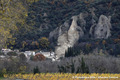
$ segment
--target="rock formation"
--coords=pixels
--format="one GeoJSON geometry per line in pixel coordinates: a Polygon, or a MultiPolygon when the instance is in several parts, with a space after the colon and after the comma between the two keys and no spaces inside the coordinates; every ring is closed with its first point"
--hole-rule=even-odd
{"type": "Polygon", "coordinates": [[[95,39],[99,39],[103,38],[106,39],[111,36],[111,30],[110,30],[112,27],[110,21],[111,21],[111,17],[107,18],[106,16],[102,15],[101,15],[99,19],[98,24],[94,23],[91,27],[90,29],[90,33],[95,39]]]}
{"type": "MultiPolygon", "coordinates": [[[[110,28],[111,30],[110,16],[109,18],[105,17],[107,16],[101,15],[98,21],[98,23],[96,23],[97,21],[93,18],[91,19],[91,23],[92,25],[89,30],[89,31],[86,31],[89,33],[85,33],[86,29],[87,30],[86,27],[87,23],[86,25],[86,21],[83,13],[79,13],[81,14],[74,16],[69,20],[67,20],[64,24],[57,28],[49,34],[49,38],[50,40],[55,39],[57,42],[57,46],[55,48],[55,53],[56,53],[58,58],[63,57],[65,53],[69,47],[73,47],[76,42],[81,38],[83,37],[81,36],[89,35],[89,34],[95,39],[100,38],[98,39],[103,38],[107,38],[111,36],[110,28]]],[[[93,16],[94,18],[94,15],[93,16]]]]}
{"type": "Polygon", "coordinates": [[[57,55],[57,57],[61,57],[64,56],[65,52],[69,47],[73,47],[75,43],[79,40],[79,37],[82,37],[84,34],[83,28],[80,26],[79,26],[77,21],[80,20],[80,21],[85,23],[81,24],[84,26],[86,25],[86,22],[84,21],[85,20],[81,18],[84,18],[82,16],[82,12],[80,15],[74,16],[70,19],[72,20],[67,21],[61,26],[60,27],[55,29],[54,31],[50,33],[49,39],[53,38],[56,39],[57,37],[57,45],[55,51],[55,52],[57,55]]]}

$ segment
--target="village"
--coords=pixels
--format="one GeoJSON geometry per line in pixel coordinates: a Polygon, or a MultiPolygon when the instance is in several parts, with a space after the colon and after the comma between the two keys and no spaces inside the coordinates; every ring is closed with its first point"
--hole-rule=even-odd
{"type": "Polygon", "coordinates": [[[50,60],[55,61],[56,61],[56,54],[52,51],[49,52],[45,51],[47,52],[43,51],[28,51],[20,52],[19,50],[15,49],[16,50],[6,49],[1,49],[0,54],[0,59],[4,59],[12,56],[13,57],[15,58],[16,57],[22,54],[24,54],[24,55],[26,58],[28,62],[31,58],[32,57],[39,55],[41,55],[50,60]]]}

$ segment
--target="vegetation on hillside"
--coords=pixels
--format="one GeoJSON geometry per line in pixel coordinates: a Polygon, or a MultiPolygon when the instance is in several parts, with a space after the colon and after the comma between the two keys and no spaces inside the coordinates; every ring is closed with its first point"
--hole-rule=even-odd
{"type": "Polygon", "coordinates": [[[109,55],[97,54],[93,54],[85,55],[81,54],[81,55],[74,57],[64,58],[59,61],[52,62],[51,60],[48,60],[43,57],[41,57],[41,59],[39,55],[35,57],[35,61],[27,61],[24,59],[24,55],[23,58],[21,54],[21,57],[11,57],[7,59],[3,60],[0,57],[0,77],[1,77],[5,74],[15,74],[19,73],[23,74],[28,73],[49,73],[47,72],[52,73],[120,73],[120,65],[119,61],[120,63],[120,58],[118,57],[114,57],[109,55]],[[40,71],[37,71],[38,70],[40,71]]]}
{"type": "MultiPolygon", "coordinates": [[[[102,14],[106,15],[107,16],[112,16],[111,20],[112,26],[112,37],[115,38],[120,34],[120,25],[119,23],[120,19],[119,15],[120,7],[119,8],[120,1],[118,0],[0,0],[0,40],[0,48],[5,47],[3,48],[7,48],[7,47],[12,49],[17,48],[21,50],[26,50],[25,43],[24,45],[25,41],[27,46],[27,44],[32,44],[32,43],[37,41],[42,37],[48,37],[50,32],[61,25],[62,24],[67,20],[71,18],[73,15],[77,15],[81,12],[85,12],[89,13],[89,18],[87,18],[87,29],[89,29],[91,25],[90,23],[91,15],[90,8],[95,8],[95,12],[96,16],[95,19],[98,20],[98,17],[102,14]]],[[[32,48],[32,45],[27,49],[43,49],[43,47],[40,47],[32,48]]]]}
{"type": "MultiPolygon", "coordinates": [[[[6,56],[6,58],[1,58],[0,56],[0,77],[4,77],[2,76],[8,77],[8,76],[4,74],[13,74],[22,73],[17,75],[18,76],[23,78],[26,79],[26,77],[31,78],[39,78],[38,76],[42,77],[46,74],[36,74],[37,73],[45,73],[52,72],[57,73],[55,72],[64,73],[74,73],[68,75],[72,75],[75,73],[120,73],[120,15],[120,0],[0,0],[0,49],[3,48],[19,49],[20,51],[31,50],[47,50],[51,51],[53,50],[55,46],[51,44],[48,38],[50,32],[61,25],[67,20],[71,18],[72,16],[77,15],[82,12],[88,15],[85,19],[87,23],[86,28],[88,31],[91,26],[91,21],[92,17],[91,13],[91,9],[95,9],[94,10],[95,15],[94,18],[98,23],[98,19],[100,15],[112,16],[111,17],[112,30],[111,31],[112,35],[110,38],[106,39],[89,39],[91,38],[85,36],[78,41],[73,47],[68,48],[65,53],[65,57],[64,58],[60,58],[60,60],[53,62],[45,57],[44,55],[40,54],[34,55],[36,56],[31,56],[29,61],[23,53],[19,55],[17,52],[9,52],[6,56]],[[34,75],[33,74],[27,75],[27,73],[33,73],[37,75],[32,76],[34,75]],[[26,72],[26,76],[20,74],[25,74],[26,72]]],[[[0,55],[6,55],[2,52],[0,52],[0,55]]],[[[56,74],[58,75],[63,77],[63,74],[56,74]]],[[[51,41],[55,43],[58,41],[51,41]]],[[[52,74],[47,74],[45,75],[49,75],[47,77],[52,74]]],[[[50,77],[52,78],[56,77],[52,75],[54,77],[50,77]]]]}

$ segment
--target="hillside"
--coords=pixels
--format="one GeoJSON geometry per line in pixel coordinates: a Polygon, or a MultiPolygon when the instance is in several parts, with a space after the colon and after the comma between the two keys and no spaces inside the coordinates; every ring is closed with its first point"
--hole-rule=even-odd
{"type": "MultiPolygon", "coordinates": [[[[39,39],[42,37],[50,38],[49,33],[53,31],[57,28],[58,28],[65,23],[63,22],[69,21],[69,24],[71,24],[71,17],[78,15],[81,13],[85,14],[83,16],[85,20],[86,24],[85,26],[84,37],[79,38],[74,44],[74,46],[78,48],[77,52],[81,51],[79,50],[81,47],[81,50],[87,53],[86,51],[91,51],[96,48],[103,49],[103,45],[99,46],[98,45],[92,46],[90,46],[90,50],[85,48],[86,49],[83,49],[85,46],[93,45],[98,42],[99,42],[100,45],[103,42],[104,38],[100,39],[96,39],[89,37],[94,35],[89,35],[88,32],[90,29],[92,25],[92,20],[94,20],[97,24],[99,21],[99,19],[101,15],[105,15],[108,19],[110,15],[111,17],[110,23],[112,28],[110,28],[110,36],[105,39],[106,44],[104,49],[108,51],[109,52],[111,52],[110,50],[112,49],[112,53],[109,54],[115,55],[114,54],[114,53],[118,55],[118,50],[116,50],[116,47],[120,48],[120,36],[119,38],[120,32],[120,22],[119,24],[120,18],[120,1],[118,0],[1,0],[0,3],[1,4],[0,9],[0,29],[1,33],[0,36],[1,42],[0,40],[1,47],[0,45],[1,49],[2,47],[6,48],[6,47],[14,49],[17,48],[21,50],[40,49],[54,50],[56,45],[58,44],[57,38],[50,40],[50,45],[45,48],[41,46],[40,45],[39,39]],[[80,44],[82,43],[86,43],[84,45],[80,44]],[[77,46],[76,44],[77,42],[77,46]]],[[[77,25],[78,23],[81,27],[82,25],[84,26],[85,25],[78,21],[77,25]]],[[[66,27],[63,27],[63,29],[66,29],[66,27]]],[[[69,47],[73,47],[73,46],[69,46],[69,47]]]]}
{"type": "Polygon", "coordinates": [[[32,79],[32,78],[36,79],[40,77],[40,79],[44,77],[44,79],[48,79],[48,77],[53,80],[57,74],[58,78],[64,78],[64,73],[66,78],[74,79],[69,75],[75,75],[79,76],[79,73],[83,77],[82,75],[95,77],[100,76],[100,75],[105,76],[105,80],[109,75],[109,79],[113,77],[120,77],[115,74],[120,74],[120,0],[0,0],[0,79],[8,79],[11,77],[10,79],[24,79],[23,76],[27,80],[28,78],[32,79]],[[116,76],[110,76],[114,74],[116,76]]]}

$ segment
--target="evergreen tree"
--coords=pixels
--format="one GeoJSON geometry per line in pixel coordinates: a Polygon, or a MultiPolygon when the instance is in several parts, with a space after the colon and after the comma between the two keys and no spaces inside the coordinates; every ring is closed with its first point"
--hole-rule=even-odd
{"type": "Polygon", "coordinates": [[[38,66],[36,66],[33,71],[34,74],[39,73],[40,73],[38,66]]]}
{"type": "Polygon", "coordinates": [[[82,58],[81,65],[81,69],[82,73],[89,73],[89,68],[88,67],[85,63],[83,57],[82,58]]]}

